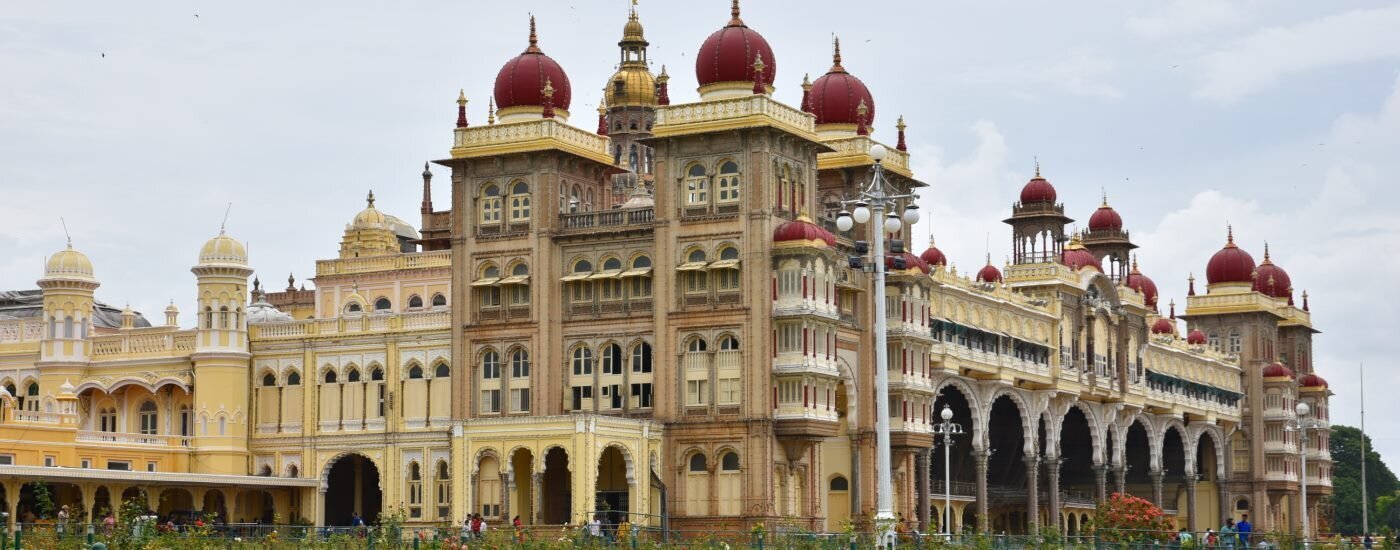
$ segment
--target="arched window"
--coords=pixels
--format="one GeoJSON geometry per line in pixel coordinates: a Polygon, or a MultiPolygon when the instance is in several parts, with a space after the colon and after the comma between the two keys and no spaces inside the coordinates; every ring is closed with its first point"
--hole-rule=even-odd
{"type": "Polygon", "coordinates": [[[724,454],[721,458],[721,463],[720,467],[721,471],[730,472],[738,472],[740,465],[738,454],[732,451],[724,454]]]}
{"type": "Polygon", "coordinates": [[[436,367],[434,373],[434,378],[449,378],[451,371],[450,367],[444,363],[439,363],[436,367]]]}
{"type": "Polygon", "coordinates": [[[591,350],[585,346],[580,346],[574,349],[572,356],[573,375],[591,375],[593,372],[593,360],[591,350]]]}
{"type": "Polygon", "coordinates": [[[376,367],[371,372],[371,381],[384,381],[384,369],[376,367]]]}
{"type": "Polygon", "coordinates": [[[391,302],[388,298],[380,297],[374,303],[374,310],[377,312],[387,312],[391,310],[391,302]]]}
{"type": "Polygon", "coordinates": [[[327,370],[324,375],[324,383],[329,384],[336,383],[338,378],[337,373],[333,370],[327,370]]]}
{"type": "Polygon", "coordinates": [[[571,191],[569,201],[569,212],[572,213],[580,212],[582,209],[583,201],[581,195],[581,190],[578,185],[574,185],[571,191]]]}
{"type": "Polygon", "coordinates": [[[686,262],[678,268],[685,272],[685,292],[691,294],[702,294],[708,291],[707,262],[706,253],[700,249],[695,249],[688,254],[686,262]]]}
{"type": "Polygon", "coordinates": [[[1236,329],[1232,329],[1229,334],[1228,339],[1228,346],[1226,351],[1229,353],[1237,354],[1242,351],[1242,344],[1240,332],[1236,329]]]}
{"type": "Polygon", "coordinates": [[[361,313],[362,311],[361,305],[357,302],[350,302],[346,307],[346,312],[353,314],[361,313]]]}
{"type": "Polygon", "coordinates": [[[204,310],[204,329],[214,329],[214,314],[212,308],[206,306],[204,310]]]}
{"type": "Polygon", "coordinates": [[[266,387],[276,386],[276,377],[273,373],[269,373],[265,374],[262,381],[262,385],[266,387]]]}
{"type": "Polygon", "coordinates": [[[643,255],[634,259],[630,269],[623,273],[623,277],[630,279],[630,296],[633,298],[650,298],[652,294],[652,282],[651,278],[652,268],[652,260],[647,256],[643,255]]]}
{"type": "Polygon", "coordinates": [[[488,349],[482,353],[481,362],[481,368],[482,378],[488,380],[495,379],[499,379],[501,375],[499,355],[494,349],[488,349]]]}
{"type": "Polygon", "coordinates": [[[64,320],[64,338],[74,338],[74,319],[70,316],[66,316],[64,320]]]}
{"type": "Polygon", "coordinates": [[[511,368],[512,378],[528,378],[530,374],[530,365],[528,353],[524,348],[516,348],[511,355],[511,368]]]}
{"type": "Polygon", "coordinates": [[[510,298],[510,302],[512,306],[526,305],[530,303],[529,271],[528,267],[525,263],[521,262],[515,264],[511,269],[510,277],[502,280],[501,285],[509,287],[510,298]]]}
{"type": "Polygon", "coordinates": [[[717,289],[722,292],[739,290],[740,284],[740,263],[738,249],[732,246],[726,246],[719,251],[719,260],[710,265],[708,269],[717,270],[717,289]]]}
{"type": "Polygon", "coordinates": [[[293,371],[287,375],[287,386],[293,386],[300,385],[300,376],[298,372],[293,371]]]}
{"type": "Polygon", "coordinates": [[[708,179],[704,167],[698,164],[693,164],[688,168],[685,181],[686,190],[685,199],[687,206],[697,206],[706,204],[709,200],[709,192],[708,179]]]}
{"type": "Polygon", "coordinates": [[[347,382],[351,383],[360,382],[362,378],[358,369],[352,367],[347,374],[347,382]]]}
{"type": "Polygon", "coordinates": [[[450,513],[451,491],[450,477],[446,461],[439,461],[435,472],[436,498],[437,511],[439,519],[446,519],[450,513]]]}
{"type": "Polygon", "coordinates": [[[602,265],[602,269],[596,277],[602,278],[599,282],[601,297],[603,300],[612,301],[622,299],[623,283],[621,279],[622,267],[621,260],[615,257],[611,257],[604,260],[602,265]]]}
{"type": "Polygon", "coordinates": [[[566,282],[570,282],[572,287],[572,301],[578,303],[586,303],[593,301],[593,282],[587,278],[593,274],[593,267],[590,261],[586,260],[579,260],[574,264],[571,275],[565,277],[566,282]]]}
{"type": "Polygon", "coordinates": [[[409,467],[409,473],[407,487],[408,514],[410,518],[421,518],[422,512],[421,507],[423,503],[422,477],[420,467],[417,462],[410,462],[409,467]]]}
{"type": "Polygon", "coordinates": [[[631,368],[633,373],[652,373],[652,350],[651,345],[645,342],[641,342],[632,348],[631,368]]]}
{"type": "Polygon", "coordinates": [[[517,182],[512,185],[510,198],[511,202],[511,208],[510,217],[512,223],[525,222],[529,220],[531,216],[531,199],[529,193],[529,188],[527,184],[523,182],[517,182]]]}
{"type": "Polygon", "coordinates": [[[480,307],[487,308],[499,307],[501,297],[499,283],[501,278],[499,268],[494,264],[488,263],[481,268],[480,277],[471,286],[478,288],[478,298],[480,307]]]}
{"type": "Polygon", "coordinates": [[[501,220],[502,200],[499,187],[493,183],[488,183],[483,189],[480,201],[480,223],[483,225],[492,225],[499,224],[501,220]]]}
{"type": "Polygon", "coordinates": [[[57,338],[57,317],[50,317],[48,324],[48,331],[47,333],[49,338],[57,338]]]}
{"type": "Polygon", "coordinates": [[[693,353],[705,352],[707,349],[707,342],[702,338],[697,337],[689,341],[687,345],[687,351],[693,353]]]}
{"type": "Polygon", "coordinates": [[[829,483],[829,491],[849,491],[849,481],[844,476],[834,476],[829,483]]]}
{"type": "Polygon", "coordinates": [[[410,369],[408,375],[408,379],[421,379],[424,377],[423,370],[421,366],[414,364],[410,369]]]}
{"type": "Polygon", "coordinates": [[[611,374],[618,375],[622,374],[623,370],[622,368],[623,356],[621,347],[616,344],[609,344],[602,350],[602,375],[609,375],[611,374]]]}
{"type": "Polygon", "coordinates": [[[725,161],[720,165],[717,189],[718,194],[717,199],[717,203],[730,203],[737,202],[740,198],[740,176],[738,166],[735,162],[729,161],[725,161]]]}
{"type": "Polygon", "coordinates": [[[146,401],[139,407],[139,432],[143,435],[154,435],[157,433],[158,423],[157,404],[153,401],[146,401]]]}
{"type": "Polygon", "coordinates": [[[409,309],[421,309],[424,304],[423,300],[419,295],[414,295],[409,298],[408,304],[409,309]]]}
{"type": "MultiPolygon", "coordinates": [[[[219,328],[224,329],[228,329],[233,328],[229,321],[229,309],[226,305],[220,308],[219,314],[219,328]]],[[[68,328],[70,332],[69,336],[71,336],[71,317],[68,320],[68,328]]]]}
{"type": "Polygon", "coordinates": [[[1208,346],[1214,349],[1220,350],[1221,341],[1219,333],[1216,331],[1211,331],[1208,335],[1208,346]]]}
{"type": "Polygon", "coordinates": [[[724,335],[719,341],[719,350],[724,351],[739,351],[739,341],[733,335],[724,335]]]}
{"type": "Polygon", "coordinates": [[[707,461],[705,456],[701,453],[696,453],[689,458],[689,471],[693,473],[707,472],[707,461]]]}
{"type": "Polygon", "coordinates": [[[444,307],[448,304],[444,295],[439,293],[440,294],[433,294],[431,302],[432,306],[436,308],[439,307],[444,307]]]}
{"type": "Polygon", "coordinates": [[[117,419],[115,409],[108,407],[100,410],[99,414],[100,426],[100,431],[107,432],[117,432],[117,419]]]}

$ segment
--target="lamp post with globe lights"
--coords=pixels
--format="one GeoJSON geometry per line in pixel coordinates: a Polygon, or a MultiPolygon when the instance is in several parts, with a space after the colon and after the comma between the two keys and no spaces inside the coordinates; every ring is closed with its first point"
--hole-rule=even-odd
{"type": "Polygon", "coordinates": [[[1288,420],[1284,429],[1289,432],[1298,432],[1300,436],[1299,443],[1300,466],[1301,471],[1300,478],[1302,534],[1305,547],[1310,536],[1310,528],[1308,516],[1308,502],[1307,491],[1308,475],[1306,455],[1308,451],[1309,431],[1326,429],[1325,425],[1319,420],[1310,416],[1311,409],[1306,402],[1300,401],[1295,406],[1296,416],[1292,419],[1288,420]]]}
{"type": "Polygon", "coordinates": [[[950,528],[951,520],[951,494],[950,455],[952,451],[952,436],[965,434],[962,426],[952,421],[954,413],[946,403],[940,414],[942,421],[932,427],[934,436],[942,436],[942,443],[944,450],[944,473],[945,493],[943,515],[940,520],[943,535],[951,541],[951,532],[950,528]]]}
{"type": "MultiPolygon", "coordinates": [[[[843,208],[835,222],[840,232],[850,231],[857,222],[863,224],[872,220],[884,220],[871,244],[869,268],[874,273],[873,296],[875,303],[875,360],[876,436],[877,509],[875,519],[881,547],[890,548],[895,542],[891,461],[885,285],[885,239],[888,233],[897,233],[906,222],[912,226],[920,219],[916,195],[900,193],[891,187],[884,175],[883,160],[889,151],[882,145],[876,143],[868,152],[874,161],[871,180],[855,199],[843,201],[843,208]],[[901,201],[909,201],[901,217],[895,213],[901,201]]],[[[865,268],[859,256],[851,258],[852,267],[865,268]]],[[[891,247],[902,253],[903,243],[896,238],[891,247]]],[[[857,252],[864,252],[862,243],[858,243],[857,252]]],[[[902,258],[898,258],[895,264],[902,264],[902,258]]]]}

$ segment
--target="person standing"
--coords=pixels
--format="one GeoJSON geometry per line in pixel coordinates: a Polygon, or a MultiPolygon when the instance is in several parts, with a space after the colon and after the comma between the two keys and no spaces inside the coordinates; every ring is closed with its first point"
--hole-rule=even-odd
{"type": "Polygon", "coordinates": [[[1248,514],[1243,514],[1241,520],[1237,525],[1236,529],[1239,534],[1239,539],[1243,547],[1248,547],[1250,543],[1250,538],[1252,531],[1252,526],[1248,519],[1248,514]]]}
{"type": "Polygon", "coordinates": [[[1227,549],[1233,549],[1238,541],[1235,524],[1232,518],[1227,518],[1225,523],[1220,530],[1220,539],[1227,549]]]}
{"type": "Polygon", "coordinates": [[[1369,533],[1365,533],[1363,537],[1363,545],[1366,550],[1373,550],[1373,546],[1374,542],[1372,537],[1369,533]]]}

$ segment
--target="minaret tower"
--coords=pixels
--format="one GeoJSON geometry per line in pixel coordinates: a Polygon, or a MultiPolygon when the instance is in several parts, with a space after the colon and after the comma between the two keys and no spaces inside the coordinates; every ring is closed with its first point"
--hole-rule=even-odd
{"type": "Polygon", "coordinates": [[[1057,202],[1057,193],[1052,184],[1042,176],[1037,161],[1034,175],[1022,189],[1019,201],[1013,205],[1013,216],[1003,221],[1013,227],[1013,264],[1047,263],[1059,261],[1066,239],[1065,226],[1075,220],[1065,216],[1063,204],[1057,202]]]}
{"type": "Polygon", "coordinates": [[[247,440],[249,420],[249,396],[251,356],[249,352],[246,321],[247,279],[251,274],[245,245],[221,233],[205,243],[200,252],[198,262],[192,269],[197,278],[198,295],[196,344],[193,355],[195,419],[192,468],[196,473],[247,474],[247,440]]]}
{"type": "MultiPolygon", "coordinates": [[[[92,352],[91,336],[94,310],[94,291],[101,285],[94,275],[93,267],[88,257],[73,248],[70,240],[66,248],[52,255],[46,262],[44,276],[36,282],[42,291],[45,328],[40,348],[40,358],[36,365],[41,371],[40,387],[41,395],[56,394],[58,385],[66,378],[78,379],[90,360],[92,352]]],[[[35,411],[39,410],[39,400],[26,399],[25,409],[35,411]]]]}
{"type": "Polygon", "coordinates": [[[1088,228],[1083,235],[1084,246],[1099,260],[1105,271],[1114,281],[1125,282],[1130,274],[1130,252],[1138,246],[1131,242],[1128,231],[1124,230],[1122,217],[1109,205],[1105,194],[1100,206],[1089,218],[1088,228]]]}
{"type": "Polygon", "coordinates": [[[613,197],[617,203],[626,200],[634,185],[633,181],[639,178],[645,182],[651,181],[653,160],[651,148],[637,141],[651,136],[658,99],[657,80],[648,67],[647,50],[649,43],[646,39],[635,8],[633,8],[624,27],[622,40],[618,44],[620,51],[619,68],[610,78],[604,92],[606,108],[604,122],[615,164],[629,170],[632,174],[620,174],[614,177],[613,197]]]}

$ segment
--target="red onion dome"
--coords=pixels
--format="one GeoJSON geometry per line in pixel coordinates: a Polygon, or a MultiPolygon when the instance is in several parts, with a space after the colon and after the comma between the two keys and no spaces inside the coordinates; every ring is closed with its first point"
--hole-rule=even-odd
{"type": "Polygon", "coordinates": [[[731,19],[727,25],[709,36],[702,45],[696,58],[696,76],[700,86],[726,82],[737,82],[752,83],[755,79],[755,59],[761,57],[764,65],[762,80],[768,87],[774,83],[776,72],[776,59],[767,41],[758,32],[747,27],[740,17],[738,0],[732,0],[731,19]]]}
{"type": "Polygon", "coordinates": [[[827,73],[812,83],[809,101],[810,112],[815,115],[815,124],[864,124],[868,127],[873,125],[875,114],[875,104],[873,97],[864,83],[858,78],[846,71],[841,63],[839,39],[834,44],[833,64],[827,73]],[[858,110],[861,103],[867,105],[863,118],[858,110]]]}
{"type": "Polygon", "coordinates": [[[1173,334],[1175,329],[1174,325],[1171,320],[1164,317],[1156,320],[1151,328],[1151,332],[1154,334],[1173,334]]]}
{"type": "Polygon", "coordinates": [[[990,256],[988,256],[987,264],[977,273],[977,282],[998,283],[1002,281],[1002,274],[990,261],[990,256]]]}
{"type": "Polygon", "coordinates": [[[1303,376],[1299,379],[1299,386],[1307,388],[1327,388],[1329,385],[1325,379],[1315,374],[1310,373],[1303,376]]]}
{"type": "Polygon", "coordinates": [[[1292,370],[1280,363],[1276,362],[1265,367],[1262,371],[1262,375],[1267,378],[1270,377],[1284,377],[1293,378],[1294,374],[1292,370]]]}
{"type": "Polygon", "coordinates": [[[1142,294],[1146,305],[1155,309],[1157,305],[1158,291],[1154,281],[1145,275],[1141,273],[1138,267],[1136,256],[1134,256],[1132,269],[1125,281],[1127,287],[1142,294]]]}
{"type": "Polygon", "coordinates": [[[1234,244],[1232,227],[1228,230],[1226,246],[1212,256],[1207,265],[1207,280],[1209,284],[1224,283],[1252,283],[1255,270],[1255,262],[1250,254],[1234,244]]]}
{"type": "Polygon", "coordinates": [[[1074,234],[1071,241],[1061,253],[1061,263],[1076,271],[1086,267],[1093,267],[1102,273],[1103,269],[1097,257],[1085,247],[1079,234],[1074,234]]]}
{"type": "Polygon", "coordinates": [[[1123,221],[1120,215],[1110,206],[1109,206],[1105,197],[1101,205],[1091,216],[1088,222],[1089,231],[1114,231],[1121,230],[1123,226],[1123,221]]]}
{"type": "Polygon", "coordinates": [[[924,273],[928,273],[931,269],[930,265],[918,257],[909,252],[905,252],[897,255],[891,254],[886,254],[886,270],[892,270],[896,269],[894,262],[895,257],[899,257],[903,258],[905,265],[905,270],[913,269],[917,268],[924,273]]]}
{"type": "Polygon", "coordinates": [[[1197,329],[1189,332],[1186,339],[1188,344],[1193,345],[1205,345],[1207,342],[1207,338],[1204,333],[1197,329]]]}
{"type": "Polygon", "coordinates": [[[786,243],[819,246],[835,247],[836,239],[831,232],[812,222],[810,218],[801,214],[797,219],[783,223],[774,232],[773,239],[775,243],[786,243]]]}
{"type": "Polygon", "coordinates": [[[1057,198],[1056,190],[1050,182],[1041,176],[1038,161],[1035,168],[1035,175],[1026,183],[1021,192],[1019,201],[1023,204],[1041,202],[1045,202],[1054,203],[1057,198]]]}
{"type": "Polygon", "coordinates": [[[496,77],[494,87],[494,97],[497,108],[502,111],[515,107],[542,107],[545,103],[543,90],[547,84],[553,88],[552,103],[554,109],[567,111],[571,103],[571,87],[569,79],[562,67],[539,48],[534,19],[531,15],[529,45],[523,53],[505,63],[496,77]]]}
{"type": "Polygon", "coordinates": [[[929,248],[920,255],[920,259],[930,266],[947,266],[947,259],[944,253],[939,249],[935,245],[933,237],[930,238],[929,248]]]}
{"type": "Polygon", "coordinates": [[[1263,260],[1256,269],[1253,290],[1257,291],[1275,298],[1291,298],[1291,279],[1285,270],[1271,261],[1268,246],[1266,242],[1263,260]]]}

